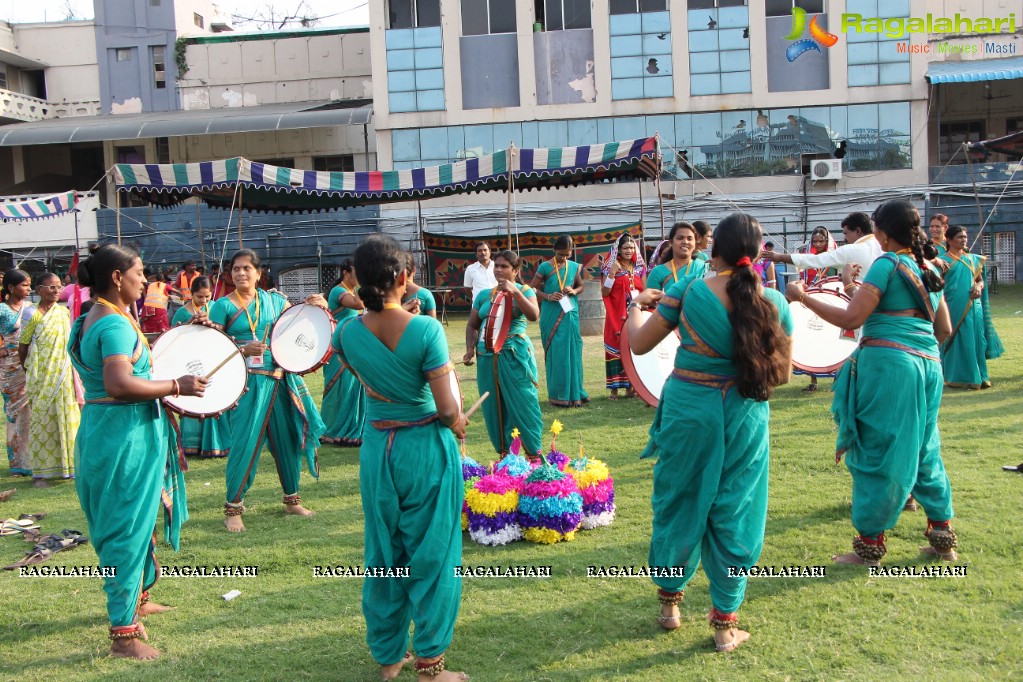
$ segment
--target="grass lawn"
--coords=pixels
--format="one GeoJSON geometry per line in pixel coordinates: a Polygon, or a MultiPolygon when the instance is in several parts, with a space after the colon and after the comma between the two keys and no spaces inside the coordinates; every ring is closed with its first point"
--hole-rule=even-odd
{"type": "MultiPolygon", "coordinates": [[[[522,542],[499,548],[482,547],[465,537],[465,565],[551,565],[551,579],[466,578],[461,612],[448,658],[450,669],[469,671],[475,680],[862,679],[1018,679],[1023,669],[1023,592],[1019,591],[1023,476],[1000,469],[1023,461],[1023,287],[1004,287],[991,299],[1006,354],[990,365],[994,389],[980,392],[946,391],[942,408],[943,455],[953,486],[960,559],[967,576],[908,579],[868,577],[865,567],[829,565],[830,554],[850,549],[850,474],[834,462],[830,380],[815,394],[800,393],[808,379],[798,376],[773,398],[771,496],[762,566],[827,565],[826,578],[751,579],[740,616],[754,638],[732,655],[713,654],[706,578],[701,573],[689,584],[681,629],[668,634],[658,627],[655,591],[648,579],[586,578],[587,566],[646,564],[650,526],[651,462],[638,460],[654,412],[636,400],[607,401],[604,389],[602,339],[590,336],[585,343],[587,387],[594,399],[586,408],[568,411],[548,407],[541,368],[541,395],[546,429],[555,417],[566,424],[558,445],[571,454],[584,442],[587,455],[607,461],[616,482],[618,516],[612,527],[578,533],[576,541],[544,547],[522,542]]],[[[154,588],[154,598],[177,609],[146,619],[152,642],[163,654],[157,662],[139,663],[109,658],[104,594],[97,578],[19,578],[14,572],[0,572],[0,678],[42,680],[377,680],[379,674],[365,644],[360,578],[313,578],[313,567],[362,564],[362,515],[359,497],[357,450],[320,448],[320,480],[303,477],[302,502],[318,512],[312,519],[285,517],[272,461],[267,454],[247,500],[246,533],[234,537],[223,530],[224,461],[193,461],[187,477],[190,515],[178,555],[162,545],[157,553],[164,566],[257,565],[257,578],[164,578],[154,588]],[[234,588],[242,595],[227,603],[219,596],[234,588]]],[[[23,479],[4,479],[0,488],[18,487],[16,498],[0,505],[0,518],[45,510],[44,532],[87,528],[71,482],[38,491],[23,479]]],[[[918,551],[926,519],[922,512],[906,513],[890,534],[885,566],[930,564],[918,551]]],[[[480,417],[470,426],[469,455],[487,463],[494,458],[480,417]]],[[[96,565],[95,552],[90,545],[58,555],[48,565],[96,565]]],[[[29,548],[16,537],[0,538],[0,561],[11,564],[29,548]]],[[[447,334],[454,358],[463,352],[465,318],[453,317],[447,334]]],[[[475,368],[457,366],[466,401],[476,399],[475,368]]],[[[320,373],[307,377],[315,395],[323,391],[320,373]]]]}

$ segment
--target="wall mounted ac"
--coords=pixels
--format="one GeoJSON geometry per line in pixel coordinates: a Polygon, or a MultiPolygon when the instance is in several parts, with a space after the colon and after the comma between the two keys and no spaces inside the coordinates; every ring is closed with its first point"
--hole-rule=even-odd
{"type": "Polygon", "coordinates": [[[811,180],[816,181],[836,181],[842,179],[842,161],[839,159],[819,159],[812,161],[810,170],[811,180]]]}

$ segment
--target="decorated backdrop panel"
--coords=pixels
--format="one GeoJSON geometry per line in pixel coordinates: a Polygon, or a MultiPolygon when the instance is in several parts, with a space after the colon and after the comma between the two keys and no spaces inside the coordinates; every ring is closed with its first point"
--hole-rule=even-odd
{"type": "MultiPolygon", "coordinates": [[[[465,269],[476,260],[475,247],[480,241],[487,241],[493,253],[508,248],[507,233],[466,236],[424,233],[424,242],[427,253],[427,266],[432,273],[430,287],[455,289],[449,301],[449,307],[457,309],[467,309],[471,303],[469,299],[470,291],[463,287],[465,269]]],[[[542,261],[553,257],[553,245],[558,236],[566,234],[572,237],[575,245],[574,261],[581,262],[588,271],[591,278],[596,278],[600,265],[598,257],[606,257],[614,241],[626,231],[638,239],[642,231],[641,224],[637,222],[602,230],[588,230],[553,232],[525,232],[518,235],[519,256],[523,259],[520,280],[527,284],[531,281],[536,269],[542,261]]],[[[511,248],[515,249],[515,238],[513,234],[511,248]]]]}

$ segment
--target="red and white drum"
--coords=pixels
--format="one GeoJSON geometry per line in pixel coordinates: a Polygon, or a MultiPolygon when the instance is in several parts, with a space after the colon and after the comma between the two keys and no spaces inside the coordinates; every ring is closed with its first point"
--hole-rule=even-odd
{"type": "MultiPolygon", "coordinates": [[[[820,289],[826,289],[841,294],[845,294],[844,285],[841,276],[831,276],[819,280],[807,287],[807,290],[820,289]]],[[[858,286],[863,283],[858,279],[854,279],[852,282],[858,286]]]]}
{"type": "Polygon", "coordinates": [[[326,310],[318,306],[302,303],[291,307],[284,311],[273,326],[270,337],[270,350],[275,362],[286,371],[298,374],[304,374],[314,371],[327,363],[331,351],[331,339],[336,324],[331,314],[326,310]]]}
{"type": "MultiPolygon", "coordinates": [[[[794,301],[789,303],[793,326],[792,343],[792,362],[795,367],[805,372],[816,374],[829,374],[839,369],[855,349],[858,343],[858,335],[853,331],[842,329],[825,321],[801,303],[794,301]]],[[[850,300],[848,296],[830,289],[809,288],[805,292],[806,296],[834,306],[847,308],[850,300]]]]}
{"type": "Polygon", "coordinates": [[[245,362],[233,340],[221,331],[201,325],[182,325],[164,332],[152,347],[153,380],[171,380],[185,375],[206,376],[216,370],[206,387],[203,397],[187,396],[167,397],[162,400],[167,408],[181,415],[200,419],[214,417],[232,409],[247,389],[248,374],[245,362]]]}
{"type": "Polygon", "coordinates": [[[486,350],[495,354],[500,353],[508,337],[512,316],[512,304],[513,300],[511,292],[498,292],[493,301],[487,318],[484,332],[485,336],[484,340],[486,350]]]}
{"type": "MultiPolygon", "coordinates": [[[[621,337],[621,358],[626,373],[637,395],[650,406],[657,406],[664,385],[674,369],[676,354],[681,342],[676,330],[670,333],[650,352],[640,355],[632,351],[628,333],[628,322],[623,327],[621,337]]],[[[642,310],[641,317],[644,324],[651,317],[652,312],[642,310]]]]}

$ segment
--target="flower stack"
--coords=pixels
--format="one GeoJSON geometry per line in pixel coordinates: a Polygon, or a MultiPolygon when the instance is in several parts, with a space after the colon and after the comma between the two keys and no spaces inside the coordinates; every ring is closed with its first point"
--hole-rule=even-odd
{"type": "MultiPolygon", "coordinates": [[[[527,477],[519,496],[519,517],[525,539],[529,541],[544,544],[552,544],[562,540],[571,541],[580,525],[583,505],[583,499],[572,476],[563,472],[554,464],[544,458],[544,462],[527,477]]],[[[553,434],[551,449],[553,453],[557,435],[561,432],[562,426],[556,419],[551,430],[553,434]]]]}
{"type": "Polygon", "coordinates": [[[582,496],[583,502],[581,529],[591,529],[602,526],[609,526],[613,522],[615,514],[614,491],[614,482],[610,475],[607,465],[599,460],[586,458],[581,445],[579,457],[573,460],[567,468],[568,473],[573,477],[582,496]]]}
{"type": "Polygon", "coordinates": [[[533,468],[528,459],[520,454],[522,447],[518,429],[516,427],[512,432],[513,439],[509,449],[509,453],[494,466],[495,473],[502,473],[523,482],[533,468]]]}
{"type": "Polygon", "coordinates": [[[522,484],[520,480],[500,473],[486,475],[477,480],[466,494],[468,528],[471,539],[480,544],[496,546],[505,544],[522,538],[522,529],[519,523],[517,509],[519,501],[519,489],[522,484]]]}
{"type": "MultiPolygon", "coordinates": [[[[486,467],[482,465],[472,458],[463,454],[462,459],[462,471],[466,497],[477,481],[488,473],[486,467]]],[[[466,501],[463,501],[463,507],[461,516],[462,528],[463,531],[467,530],[469,525],[468,516],[468,505],[466,501]]]]}

